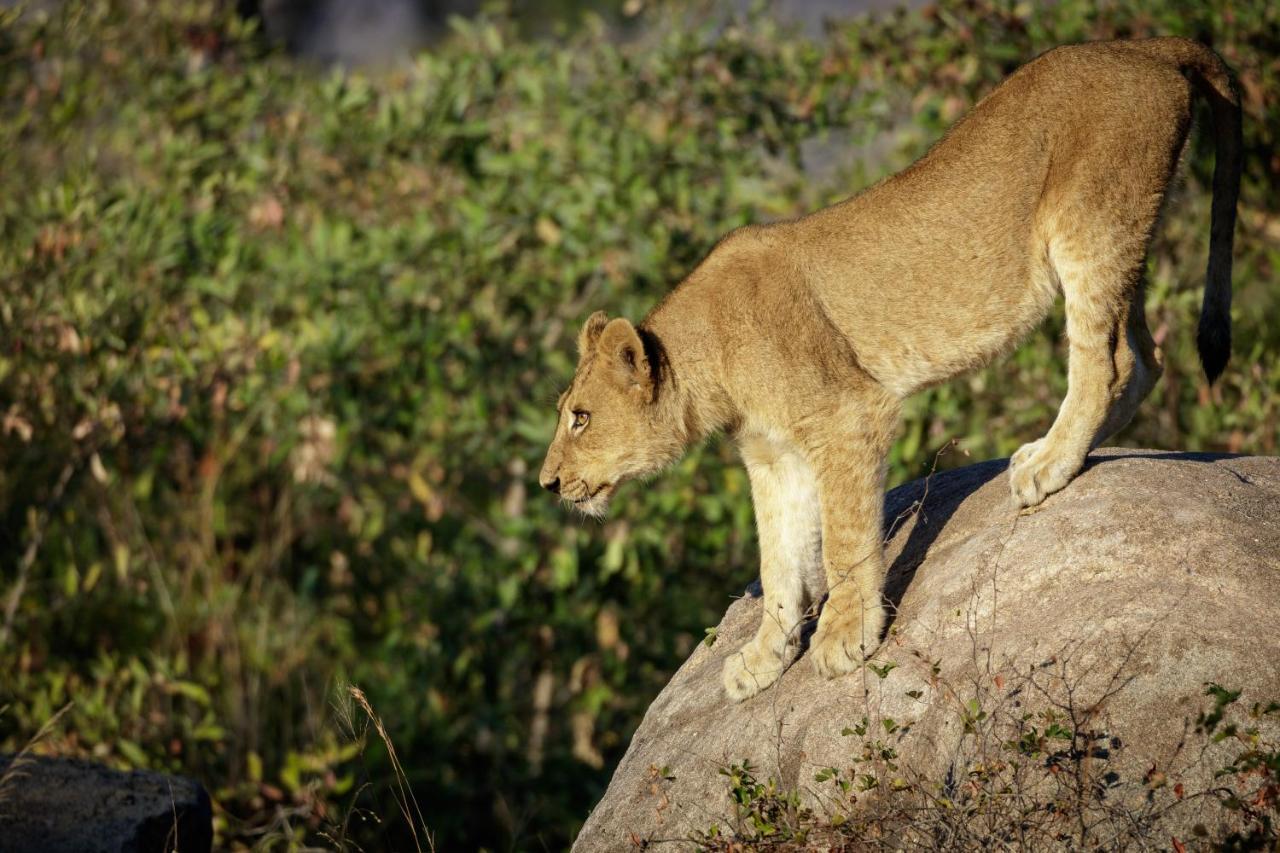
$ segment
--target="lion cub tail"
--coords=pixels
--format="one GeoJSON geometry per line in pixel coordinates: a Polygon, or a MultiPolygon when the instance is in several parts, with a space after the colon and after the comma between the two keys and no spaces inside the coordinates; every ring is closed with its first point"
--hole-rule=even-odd
{"type": "Polygon", "coordinates": [[[1242,147],[1241,108],[1230,70],[1214,51],[1196,42],[1181,38],[1153,38],[1134,43],[1143,51],[1171,62],[1188,78],[1211,107],[1215,145],[1215,161],[1207,279],[1197,338],[1200,360],[1211,384],[1222,374],[1230,355],[1231,335],[1230,321],[1232,250],[1242,166],[1242,147]]]}

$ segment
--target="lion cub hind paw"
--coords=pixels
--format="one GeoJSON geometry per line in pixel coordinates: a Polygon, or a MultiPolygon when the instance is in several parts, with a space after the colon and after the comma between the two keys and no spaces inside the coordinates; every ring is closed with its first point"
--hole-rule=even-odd
{"type": "Polygon", "coordinates": [[[825,678],[832,679],[858,670],[879,645],[880,632],[883,622],[883,610],[869,608],[860,619],[855,616],[833,621],[824,626],[820,621],[819,627],[812,640],[809,652],[818,673],[825,678]]]}
{"type": "Polygon", "coordinates": [[[1009,475],[1011,492],[1015,503],[1022,508],[1037,506],[1048,496],[1064,488],[1080,470],[1083,463],[1052,456],[1041,446],[1030,456],[1014,462],[1011,466],[1009,475]]]}
{"type": "Polygon", "coordinates": [[[810,650],[817,673],[828,680],[856,671],[862,664],[867,654],[857,641],[838,636],[825,638],[816,638],[810,650]]]}
{"type": "Polygon", "coordinates": [[[761,651],[753,645],[749,644],[733,654],[725,661],[722,673],[724,686],[727,695],[733,702],[742,702],[769,687],[779,678],[784,668],[781,658],[761,651]]]}

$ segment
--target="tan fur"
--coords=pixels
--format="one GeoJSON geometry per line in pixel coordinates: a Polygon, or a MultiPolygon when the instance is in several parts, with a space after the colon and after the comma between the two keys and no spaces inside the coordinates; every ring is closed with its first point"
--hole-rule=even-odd
{"type": "Polygon", "coordinates": [[[594,314],[583,328],[577,374],[560,402],[560,419],[540,480],[584,511],[601,515],[619,481],[656,472],[701,438],[722,429],[736,438],[750,476],[759,534],[765,614],[757,637],[727,662],[723,678],[730,697],[743,700],[774,682],[787,663],[806,608],[827,594],[809,656],[827,677],[850,672],[878,645],[885,620],[880,594],[885,571],[881,543],[885,459],[895,435],[903,397],[986,364],[1015,346],[1064,295],[1069,342],[1069,390],[1049,434],[1015,453],[1009,478],[1015,502],[1028,507],[1063,487],[1078,473],[1088,452],[1126,424],[1161,373],[1161,361],[1143,317],[1142,271],[1151,234],[1190,125],[1193,90],[1199,90],[1213,105],[1218,150],[1209,278],[1200,347],[1211,379],[1225,362],[1231,241],[1239,174],[1239,109],[1226,69],[1212,51],[1180,38],[1067,46],[1044,54],[1002,82],[917,163],[851,199],[796,220],[731,233],[640,326],[594,314]],[[576,412],[590,417],[575,428],[576,412]]]}

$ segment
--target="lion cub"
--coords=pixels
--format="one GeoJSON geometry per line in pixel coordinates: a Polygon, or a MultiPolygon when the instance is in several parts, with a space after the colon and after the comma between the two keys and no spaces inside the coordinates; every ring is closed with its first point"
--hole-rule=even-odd
{"type": "Polygon", "coordinates": [[[1228,69],[1210,49],[1180,38],[1062,46],[1037,58],[1005,80],[912,166],[846,201],[795,220],[732,232],[638,327],[598,312],[587,320],[578,340],[580,359],[572,384],[559,399],[559,421],[539,480],[584,513],[602,515],[620,481],[653,473],[677,459],[689,445],[720,429],[734,436],[749,474],[759,536],[765,614],[756,637],[727,661],[723,682],[730,698],[742,701],[775,682],[787,664],[808,604],[827,595],[808,654],[827,678],[854,671],[879,644],[884,624],[882,522],[885,459],[897,431],[901,400],[918,391],[984,365],[1013,348],[1047,314],[1059,292],[1064,296],[1069,344],[1069,390],[1049,433],[1013,454],[1009,477],[1014,501],[1028,507],[1061,489],[1081,470],[1087,453],[1126,424],[1161,373],[1161,359],[1143,315],[1143,265],[1158,213],[1187,137],[1195,93],[1211,105],[1216,151],[1208,274],[1198,338],[1201,361],[1212,382],[1228,360],[1231,254],[1241,164],[1240,109],[1228,69]]]}

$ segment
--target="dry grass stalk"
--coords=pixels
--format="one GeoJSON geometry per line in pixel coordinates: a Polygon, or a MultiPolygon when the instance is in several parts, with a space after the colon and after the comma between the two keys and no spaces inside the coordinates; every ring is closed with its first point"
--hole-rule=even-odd
{"type": "Polygon", "coordinates": [[[4,816],[3,805],[5,801],[11,794],[12,789],[19,779],[23,778],[26,774],[22,769],[32,763],[30,755],[35,746],[50,734],[64,715],[73,707],[74,703],[69,702],[44,723],[36,733],[18,752],[0,777],[0,816],[4,816]]]}
{"type": "Polygon", "coordinates": [[[351,684],[348,688],[349,694],[363,710],[374,726],[388,753],[396,776],[396,789],[394,793],[402,815],[413,834],[415,845],[418,853],[423,853],[418,830],[419,825],[422,829],[422,835],[431,853],[435,853],[434,839],[430,832],[399,760],[391,739],[387,732],[381,719],[375,712],[363,691],[351,684]]]}

